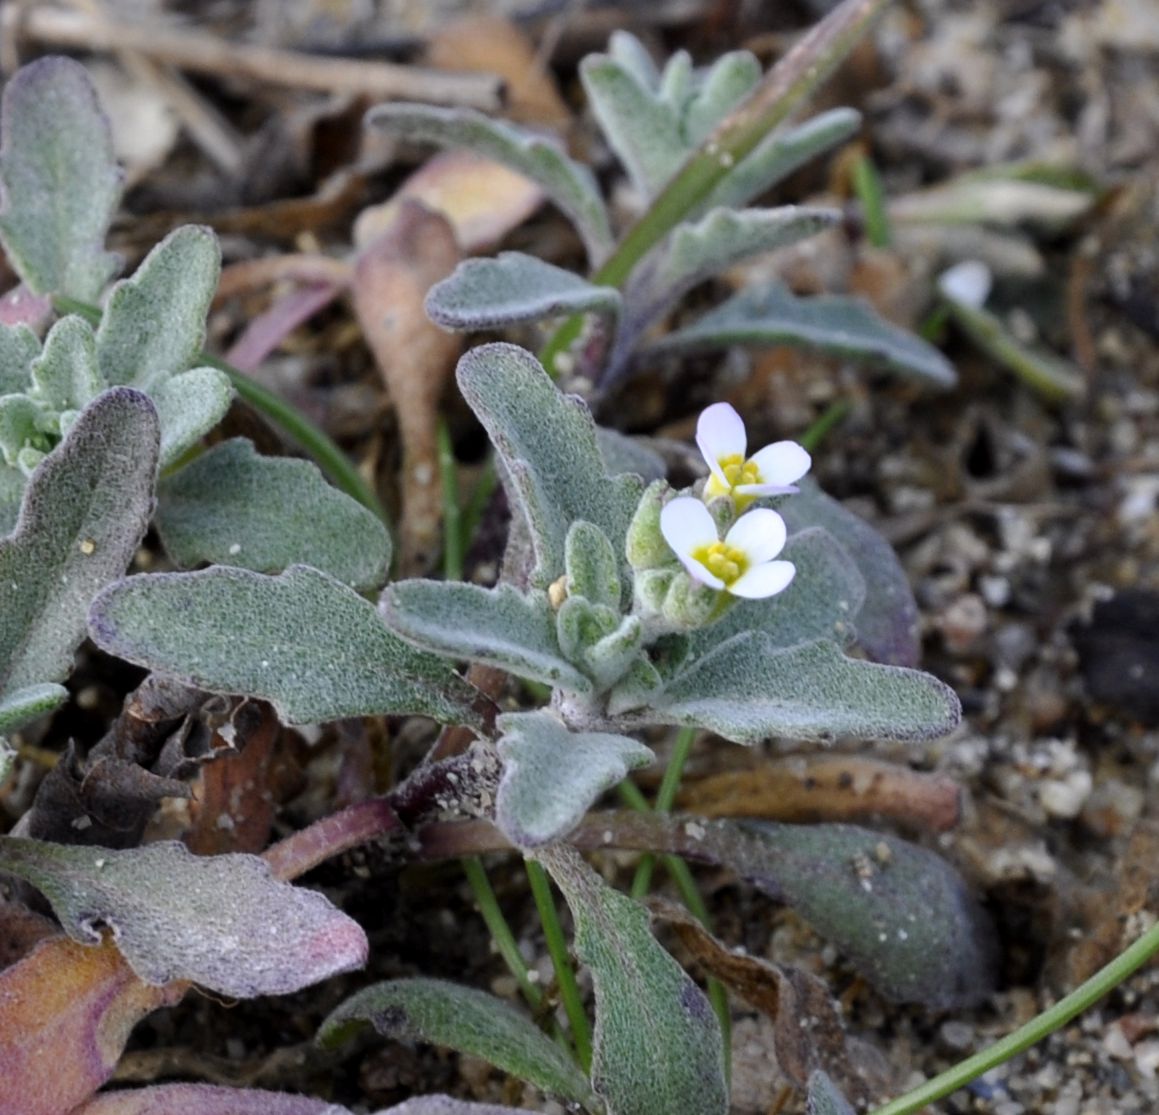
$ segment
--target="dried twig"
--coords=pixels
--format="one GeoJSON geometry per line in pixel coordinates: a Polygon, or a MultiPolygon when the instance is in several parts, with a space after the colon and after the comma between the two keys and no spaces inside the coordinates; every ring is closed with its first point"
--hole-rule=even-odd
{"type": "Polygon", "coordinates": [[[39,5],[23,12],[8,4],[0,15],[0,26],[6,34],[19,35],[52,46],[89,50],[130,50],[183,69],[303,89],[364,96],[376,100],[403,99],[443,105],[460,105],[494,111],[502,106],[502,81],[490,75],[446,73],[391,63],[320,57],[304,53],[230,42],[191,30],[172,30],[142,23],[129,24],[39,5]]]}

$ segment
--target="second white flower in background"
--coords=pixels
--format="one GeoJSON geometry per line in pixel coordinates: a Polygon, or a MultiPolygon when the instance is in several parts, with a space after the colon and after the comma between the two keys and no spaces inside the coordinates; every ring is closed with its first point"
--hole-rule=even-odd
{"type": "Polygon", "coordinates": [[[778,513],[769,509],[756,509],[741,516],[720,541],[715,522],[705,505],[696,498],[678,497],[664,506],[660,516],[661,533],[691,577],[700,583],[745,598],[762,598],[774,595],[787,587],[795,575],[795,567],[791,562],[775,559],[784,547],[787,533],[785,523],[778,513]]]}

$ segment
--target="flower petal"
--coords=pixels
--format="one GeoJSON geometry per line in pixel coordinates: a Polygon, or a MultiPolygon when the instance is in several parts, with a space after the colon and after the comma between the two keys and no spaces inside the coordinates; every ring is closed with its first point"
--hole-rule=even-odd
{"type": "Polygon", "coordinates": [[[689,556],[679,554],[679,560],[691,578],[699,583],[717,590],[725,588],[725,582],[712,573],[700,562],[689,556]]]}
{"type": "Polygon", "coordinates": [[[697,445],[716,479],[727,491],[730,487],[719,465],[721,458],[738,455],[743,459],[747,444],[747,440],[744,423],[737,411],[729,404],[721,402],[710,406],[703,411],[698,420],[696,437],[697,445]]]}
{"type": "Polygon", "coordinates": [[[793,484],[808,472],[811,466],[811,458],[808,452],[796,442],[785,440],[768,445],[757,452],[751,459],[758,469],[761,484],[782,487],[793,484]]]}
{"type": "Polygon", "coordinates": [[[756,484],[738,485],[731,490],[734,497],[747,497],[751,499],[784,495],[795,494],[799,492],[799,487],[795,485],[756,484]]]}
{"type": "Polygon", "coordinates": [[[772,561],[752,566],[727,588],[731,594],[750,599],[766,598],[781,592],[790,584],[795,575],[795,566],[791,561],[772,561]]]}
{"type": "Polygon", "coordinates": [[[706,507],[700,500],[690,497],[677,497],[662,507],[660,518],[660,528],[665,540],[680,559],[691,555],[693,550],[716,542],[719,536],[715,522],[706,507]]]}
{"type": "Polygon", "coordinates": [[[742,551],[746,556],[751,566],[762,564],[777,556],[785,544],[787,532],[785,522],[778,513],[770,509],[754,509],[740,516],[728,532],[725,539],[726,544],[742,551]]]}

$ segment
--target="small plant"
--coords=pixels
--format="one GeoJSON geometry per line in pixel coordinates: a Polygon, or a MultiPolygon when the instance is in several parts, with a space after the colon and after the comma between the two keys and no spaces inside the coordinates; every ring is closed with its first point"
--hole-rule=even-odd
{"type": "MultiPolygon", "coordinates": [[[[663,855],[692,908],[700,901],[682,858],[718,864],[796,909],[886,997],[943,1008],[977,1002],[991,987],[990,927],[953,868],[919,846],[852,826],[703,822],[666,816],[693,733],[705,730],[744,746],[773,737],[921,740],[947,733],[961,716],[954,692],[917,668],[916,608],[897,560],[884,540],[810,481],[808,452],[786,440],[750,453],[742,418],[725,403],[707,408],[696,430],[708,476],[677,492],[655,454],[596,424],[586,403],[555,384],[543,363],[603,392],[631,373],[646,332],[694,285],[745,254],[801,239],[836,220],[828,210],[737,208],[856,125],[844,109],[779,134],[769,131],[851,44],[879,5],[844,4],[791,62],[794,81],[763,79],[750,55],[730,55],[702,74],[680,55],[660,72],[626,35],[581,68],[594,112],[631,178],[646,212],[617,247],[591,173],[546,142],[484,117],[405,105],[375,110],[373,123],[413,138],[470,146],[531,176],[576,224],[595,272],[590,282],[523,255],[467,262],[429,296],[435,320],[463,329],[571,314],[542,361],[510,343],[478,346],[459,362],[457,385],[490,439],[513,519],[500,583],[490,588],[454,580],[387,580],[391,541],[381,521],[305,462],[263,458],[242,438],[202,448],[239,382],[200,354],[219,259],[206,229],[177,229],[119,284],[103,242],[119,190],[105,125],[82,69],[60,58],[28,66],[5,89],[0,152],[0,241],[31,296],[28,324],[0,327],[0,513],[12,530],[0,544],[0,731],[10,733],[63,703],[73,655],[82,638],[151,672],[92,755],[66,751],[14,835],[0,836],[0,870],[38,889],[59,919],[40,946],[0,975],[0,1061],[13,1090],[0,1097],[0,1113],[118,1115],[148,1104],[198,1115],[249,1110],[299,1115],[339,1109],[300,1097],[176,1084],[90,1098],[109,1077],[134,1022],[197,985],[233,998],[288,993],[367,961],[364,931],[322,896],[289,881],[341,852],[383,837],[396,860],[464,857],[486,918],[533,1006],[552,1006],[527,975],[476,857],[501,850],[523,856],[552,957],[567,1024],[548,1009],[542,1029],[517,1009],[474,989],[423,977],[369,986],[335,1009],[318,1038],[333,1047],[360,1030],[446,1045],[486,1059],[578,1109],[611,1115],[708,1115],[728,1110],[727,1003],[709,999],[652,934],[652,915],[672,924],[708,973],[785,1004],[805,1000],[840,1035],[830,998],[803,972],[736,958],[691,917],[620,894],[579,853],[611,847],[663,855]],[[140,842],[159,798],[188,795],[187,774],[214,759],[191,722],[244,749],[267,727],[389,715],[425,717],[469,734],[464,748],[448,742],[389,794],[333,814],[256,855],[194,854],[177,842],[140,842]],[[627,777],[656,758],[640,731],[680,729],[656,813],[627,777]],[[543,695],[509,708],[460,671],[462,662],[495,667],[543,695]],[[592,976],[594,1029],[579,991],[549,879],[571,910],[574,954],[592,976]],[[178,572],[125,575],[150,523],[178,572]],[[613,786],[640,810],[591,810],[613,786]]],[[[743,293],[650,350],[744,341],[801,343],[877,359],[945,384],[952,374],[937,352],[845,300],[801,300],[777,288],[743,293]]],[[[788,1025],[778,1028],[778,1059],[817,1113],[845,1113],[873,1091],[836,1048],[788,1025]]],[[[412,1115],[482,1110],[444,1097],[420,1097],[395,1110],[412,1115]]]]}

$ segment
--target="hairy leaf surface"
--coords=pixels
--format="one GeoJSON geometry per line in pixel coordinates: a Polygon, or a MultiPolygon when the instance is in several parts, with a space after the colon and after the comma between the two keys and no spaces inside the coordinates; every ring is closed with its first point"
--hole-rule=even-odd
{"type": "Polygon", "coordinates": [[[472,705],[479,696],[444,660],[411,647],[388,629],[372,604],[329,575],[305,566],[295,566],[274,578],[242,569],[214,568],[199,572],[130,577],[109,587],[94,603],[90,618],[91,637],[106,651],[212,692],[246,695],[270,701],[287,724],[313,723],[355,716],[411,714],[429,716],[442,722],[480,725],[480,715],[472,705]]]}
{"type": "Polygon", "coordinates": [[[389,533],[376,515],[327,483],[314,463],[302,460],[259,456],[249,440],[238,438],[218,444],[160,484],[156,524],[167,551],[177,564],[189,568],[205,561],[275,574],[296,563],[312,566],[357,589],[375,588],[385,580],[391,553],[389,533]]]}

